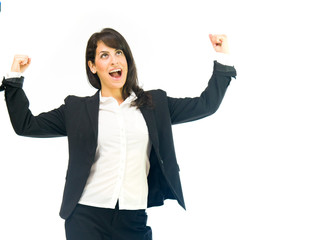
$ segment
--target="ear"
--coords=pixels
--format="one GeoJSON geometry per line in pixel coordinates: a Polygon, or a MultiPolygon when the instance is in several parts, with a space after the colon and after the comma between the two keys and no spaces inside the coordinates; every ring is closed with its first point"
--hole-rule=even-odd
{"type": "Polygon", "coordinates": [[[90,59],[88,62],[88,65],[90,69],[93,74],[96,74],[97,70],[96,72],[96,67],[95,66],[90,59]]]}

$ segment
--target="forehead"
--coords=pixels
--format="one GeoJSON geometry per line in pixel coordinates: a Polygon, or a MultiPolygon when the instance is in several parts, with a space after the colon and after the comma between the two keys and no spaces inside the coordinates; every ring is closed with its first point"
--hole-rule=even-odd
{"type": "Polygon", "coordinates": [[[97,43],[97,46],[96,53],[99,53],[103,51],[111,52],[117,50],[114,48],[112,48],[106,45],[104,42],[100,41],[97,43]]]}

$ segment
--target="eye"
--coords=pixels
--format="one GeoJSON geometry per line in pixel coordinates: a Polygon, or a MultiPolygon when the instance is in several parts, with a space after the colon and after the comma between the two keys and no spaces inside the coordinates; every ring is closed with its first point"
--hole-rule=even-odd
{"type": "Polygon", "coordinates": [[[119,49],[119,50],[116,51],[116,55],[124,55],[123,51],[119,49]]]}
{"type": "Polygon", "coordinates": [[[108,54],[106,53],[102,53],[104,54],[101,54],[100,58],[107,58],[108,56],[108,54]]]}

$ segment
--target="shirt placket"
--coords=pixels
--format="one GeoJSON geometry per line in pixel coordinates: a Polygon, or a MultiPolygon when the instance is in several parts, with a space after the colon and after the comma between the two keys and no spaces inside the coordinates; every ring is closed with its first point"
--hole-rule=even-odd
{"type": "Polygon", "coordinates": [[[126,162],[126,128],[124,123],[123,110],[124,109],[119,108],[117,112],[117,119],[120,133],[119,136],[120,145],[119,143],[120,151],[119,164],[117,181],[114,194],[115,196],[114,200],[119,200],[120,197],[123,184],[125,170],[126,162]]]}

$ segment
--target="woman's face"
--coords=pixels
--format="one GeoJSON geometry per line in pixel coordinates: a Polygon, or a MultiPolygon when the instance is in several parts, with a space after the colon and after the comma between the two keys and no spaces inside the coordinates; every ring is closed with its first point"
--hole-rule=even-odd
{"type": "Polygon", "coordinates": [[[88,63],[90,70],[95,74],[96,72],[101,82],[102,92],[104,91],[108,92],[113,93],[118,90],[122,91],[122,89],[126,81],[128,70],[128,66],[127,61],[124,54],[122,50],[109,47],[100,40],[97,45],[95,60],[94,65],[90,60],[88,63]]]}

